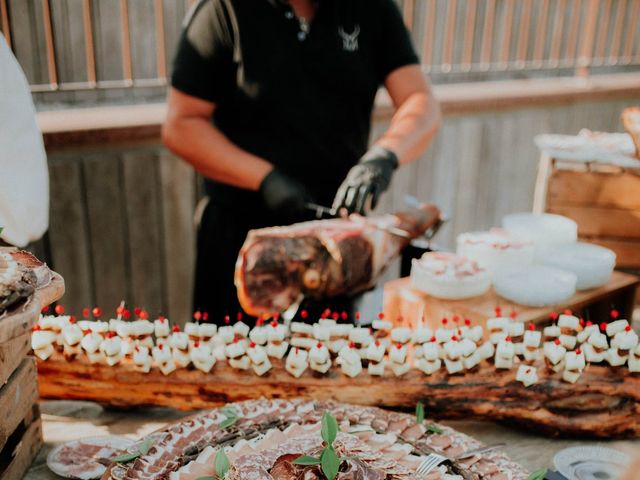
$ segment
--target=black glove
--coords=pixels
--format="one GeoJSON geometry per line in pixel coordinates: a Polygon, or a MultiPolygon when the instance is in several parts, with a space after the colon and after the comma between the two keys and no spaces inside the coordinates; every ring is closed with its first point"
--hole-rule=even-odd
{"type": "Polygon", "coordinates": [[[262,181],[259,188],[259,192],[263,199],[268,209],[273,212],[285,221],[299,221],[305,212],[305,205],[310,199],[309,195],[305,187],[298,181],[274,168],[262,181]]]}
{"type": "Polygon", "coordinates": [[[399,164],[397,156],[391,151],[375,144],[360,160],[358,164],[351,168],[347,176],[338,190],[333,203],[334,210],[345,208],[351,213],[356,212],[364,215],[370,199],[370,208],[374,209],[377,204],[379,197],[389,186],[393,174],[399,164]]]}

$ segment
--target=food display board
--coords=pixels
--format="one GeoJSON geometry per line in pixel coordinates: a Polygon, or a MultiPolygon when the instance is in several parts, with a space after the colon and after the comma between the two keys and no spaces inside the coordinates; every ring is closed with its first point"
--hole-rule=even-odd
{"type": "Polygon", "coordinates": [[[464,300],[440,300],[417,291],[411,287],[409,278],[403,278],[386,283],[384,289],[384,305],[383,310],[386,317],[399,325],[413,326],[414,320],[422,319],[427,326],[433,327],[444,317],[459,316],[481,324],[495,315],[496,306],[506,315],[516,312],[518,321],[540,323],[548,322],[550,315],[554,310],[568,308],[574,311],[588,310],[592,318],[604,317],[612,307],[618,309],[622,318],[629,318],[633,310],[634,300],[640,280],[637,276],[615,271],[607,284],[599,288],[577,292],[566,304],[559,307],[525,307],[508,301],[498,296],[493,289],[481,296],[464,300]]]}

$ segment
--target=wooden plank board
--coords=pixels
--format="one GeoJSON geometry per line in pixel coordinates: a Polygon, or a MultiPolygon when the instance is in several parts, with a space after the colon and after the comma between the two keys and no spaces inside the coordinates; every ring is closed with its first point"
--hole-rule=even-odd
{"type": "Polygon", "coordinates": [[[149,405],[166,406],[183,410],[194,410],[222,405],[226,403],[259,398],[302,398],[337,401],[394,408],[413,408],[419,400],[425,402],[430,414],[446,418],[481,418],[485,420],[518,420],[544,429],[545,418],[552,420],[551,432],[564,435],[580,433],[590,436],[640,436],[640,424],[629,422],[640,402],[640,376],[628,375],[627,370],[591,365],[575,385],[560,381],[561,374],[549,374],[541,363],[537,365],[541,383],[527,389],[515,381],[516,370],[497,370],[491,365],[483,365],[479,371],[462,375],[449,375],[443,370],[429,377],[413,369],[402,377],[395,377],[388,368],[383,377],[371,377],[366,372],[355,378],[349,378],[334,366],[326,376],[307,370],[298,379],[285,372],[281,361],[273,360],[273,369],[260,378],[251,371],[239,371],[220,361],[209,374],[194,370],[180,369],[165,377],[156,368],[147,374],[134,371],[130,364],[120,364],[114,367],[101,364],[90,365],[84,357],[68,363],[60,354],[38,363],[40,394],[44,398],[93,400],[109,406],[126,407],[149,405]],[[584,402],[580,412],[568,404],[575,401],[584,402]]]}
{"type": "Polygon", "coordinates": [[[579,235],[588,236],[597,236],[634,239],[640,239],[640,211],[626,210],[595,207],[554,206],[546,208],[548,212],[566,216],[574,220],[578,225],[578,231],[579,235]]]}
{"type": "Polygon", "coordinates": [[[130,298],[130,275],[126,253],[127,228],[124,210],[124,201],[122,192],[121,169],[120,160],[104,155],[97,154],[91,156],[85,163],[85,181],[92,264],[92,274],[95,287],[95,303],[105,310],[115,308],[123,298],[130,298]]]}
{"type": "MultiPolygon", "coordinates": [[[[435,328],[443,317],[450,318],[454,315],[469,319],[475,322],[484,322],[495,315],[495,307],[500,306],[505,315],[513,311],[517,312],[519,321],[537,323],[547,321],[551,312],[558,308],[568,308],[576,311],[603,299],[612,297],[626,290],[635,290],[640,283],[640,279],[636,276],[616,271],[607,285],[596,289],[580,291],[564,304],[559,306],[538,308],[521,306],[508,301],[497,295],[493,289],[481,296],[466,300],[450,301],[437,299],[421,293],[411,288],[409,278],[404,278],[389,282],[385,286],[383,311],[390,320],[403,319],[398,323],[405,323],[410,326],[418,319],[424,319],[426,325],[435,328]]],[[[618,305],[619,309],[626,308],[626,305],[618,305]]]]}
{"type": "Polygon", "coordinates": [[[38,389],[36,363],[34,357],[29,357],[23,359],[19,366],[11,376],[7,384],[0,389],[0,411],[3,415],[0,419],[0,451],[14,431],[20,424],[28,414],[38,397],[38,389]]]}
{"type": "Polygon", "coordinates": [[[21,362],[29,353],[31,349],[30,332],[27,332],[6,342],[0,344],[0,390],[6,384],[9,378],[21,362]]]}
{"type": "Polygon", "coordinates": [[[14,480],[21,479],[37,456],[43,445],[42,422],[39,417],[29,424],[22,436],[19,443],[13,451],[7,454],[8,464],[4,464],[0,465],[0,480],[14,480]]]}
{"type": "Polygon", "coordinates": [[[51,266],[65,278],[71,279],[67,286],[67,295],[65,299],[65,305],[69,311],[80,312],[84,306],[93,304],[93,279],[91,275],[91,257],[82,166],[78,158],[50,158],[49,164],[51,199],[51,219],[49,231],[49,237],[51,249],[51,266]]]}
{"type": "Polygon", "coordinates": [[[161,229],[160,195],[156,187],[158,180],[158,158],[150,152],[133,151],[124,154],[123,163],[126,220],[128,233],[128,253],[131,276],[131,296],[126,299],[132,304],[148,308],[161,309],[164,301],[163,282],[164,275],[163,264],[159,259],[163,258],[163,241],[161,229]]]}
{"type": "Polygon", "coordinates": [[[640,175],[620,170],[614,173],[592,172],[578,172],[569,170],[555,169],[548,179],[548,186],[546,204],[548,208],[563,207],[599,207],[626,210],[633,210],[640,211],[640,175]]]}
{"type": "Polygon", "coordinates": [[[190,293],[192,290],[195,260],[195,230],[193,222],[196,194],[196,184],[197,178],[192,168],[184,162],[164,151],[160,157],[160,189],[162,200],[162,223],[164,243],[163,259],[165,263],[166,281],[165,289],[167,314],[175,323],[179,324],[191,317],[192,307],[192,301],[190,293]]]}

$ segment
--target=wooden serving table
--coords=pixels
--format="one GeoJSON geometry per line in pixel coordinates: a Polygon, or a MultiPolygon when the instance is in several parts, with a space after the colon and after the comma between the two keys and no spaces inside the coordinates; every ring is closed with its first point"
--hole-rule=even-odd
{"type": "Polygon", "coordinates": [[[386,317],[395,323],[413,327],[416,320],[422,319],[427,327],[436,328],[443,317],[451,318],[456,315],[462,319],[467,318],[476,324],[484,325],[487,319],[495,316],[495,307],[501,307],[503,315],[507,316],[514,310],[517,314],[517,319],[526,323],[533,322],[538,324],[548,322],[552,311],[568,309],[595,322],[608,319],[610,310],[614,308],[618,310],[621,318],[631,318],[635,300],[636,291],[640,282],[639,277],[618,271],[614,271],[610,280],[606,285],[595,289],[579,291],[565,304],[541,308],[527,307],[510,302],[496,294],[492,288],[482,296],[457,301],[436,299],[420,292],[411,287],[409,278],[403,278],[385,283],[383,311],[386,317]]]}

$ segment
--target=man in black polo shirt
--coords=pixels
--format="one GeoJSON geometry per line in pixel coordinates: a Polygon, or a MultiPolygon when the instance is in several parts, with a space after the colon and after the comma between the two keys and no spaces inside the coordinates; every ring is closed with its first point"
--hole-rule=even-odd
{"type": "Polygon", "coordinates": [[[239,309],[232,277],[236,257],[249,229],[286,224],[311,219],[308,202],[364,213],[375,206],[379,195],[388,188],[394,169],[417,158],[430,142],[440,123],[439,111],[394,0],[201,0],[188,15],[178,48],[168,101],[168,116],[162,131],[165,144],[205,176],[209,201],[203,213],[199,229],[194,306],[217,320],[239,309]],[[380,85],[386,86],[396,110],[388,131],[367,150],[374,97],[380,85]]]}

